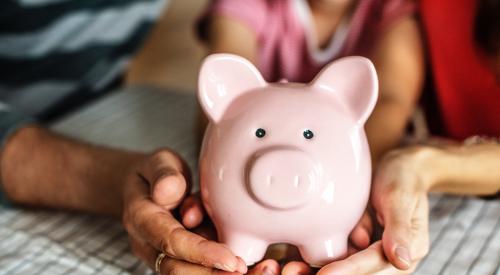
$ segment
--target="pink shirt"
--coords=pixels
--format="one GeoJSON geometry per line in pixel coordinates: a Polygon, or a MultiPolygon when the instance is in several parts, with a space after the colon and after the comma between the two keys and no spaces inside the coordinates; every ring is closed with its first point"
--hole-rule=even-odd
{"type": "Polygon", "coordinates": [[[405,0],[360,0],[351,18],[342,21],[327,47],[323,49],[317,48],[313,22],[310,9],[306,0],[212,0],[205,15],[202,19],[202,24],[212,15],[222,15],[239,21],[245,24],[256,33],[258,40],[258,62],[257,66],[267,81],[277,81],[283,78],[295,82],[308,82],[319,72],[324,65],[337,58],[350,55],[359,55],[369,57],[377,38],[387,26],[397,20],[414,12],[414,5],[405,0]]]}

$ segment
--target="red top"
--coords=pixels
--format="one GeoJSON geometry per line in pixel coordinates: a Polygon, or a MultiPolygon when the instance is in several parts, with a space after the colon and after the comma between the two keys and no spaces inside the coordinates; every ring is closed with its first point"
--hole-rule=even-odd
{"type": "Polygon", "coordinates": [[[496,81],[494,72],[488,67],[485,56],[474,43],[474,23],[477,7],[477,0],[421,0],[421,10],[423,23],[426,34],[435,86],[435,90],[445,132],[451,138],[462,139],[474,135],[484,135],[496,137],[500,137],[500,86],[496,81]]]}

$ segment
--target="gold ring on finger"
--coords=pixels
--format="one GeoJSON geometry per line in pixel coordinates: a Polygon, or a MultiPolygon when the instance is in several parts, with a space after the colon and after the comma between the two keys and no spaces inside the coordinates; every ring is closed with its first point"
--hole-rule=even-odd
{"type": "Polygon", "coordinates": [[[162,252],[160,253],[159,253],[156,259],[155,264],[155,272],[158,274],[162,273],[161,272],[161,264],[163,260],[166,256],[166,254],[162,252]]]}

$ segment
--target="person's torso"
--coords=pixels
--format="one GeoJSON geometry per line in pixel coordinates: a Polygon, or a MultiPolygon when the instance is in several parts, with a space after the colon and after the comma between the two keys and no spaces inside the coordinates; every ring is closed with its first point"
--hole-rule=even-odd
{"type": "Polygon", "coordinates": [[[310,8],[306,0],[295,0],[277,1],[265,0],[267,8],[264,19],[262,31],[258,32],[258,66],[267,81],[277,81],[283,78],[295,82],[308,82],[328,63],[343,56],[358,55],[369,57],[373,50],[377,39],[382,34],[384,29],[400,17],[413,13],[413,5],[406,1],[394,0],[370,0],[356,1],[354,10],[351,15],[341,19],[334,33],[326,47],[322,48],[318,47],[315,35],[315,28],[310,8]]]}
{"type": "Polygon", "coordinates": [[[144,39],[152,25],[163,9],[166,0],[5,0],[0,3],[0,101],[7,103],[27,114],[37,116],[45,111],[57,102],[62,100],[73,93],[97,93],[123,73],[128,60],[144,39]]]}

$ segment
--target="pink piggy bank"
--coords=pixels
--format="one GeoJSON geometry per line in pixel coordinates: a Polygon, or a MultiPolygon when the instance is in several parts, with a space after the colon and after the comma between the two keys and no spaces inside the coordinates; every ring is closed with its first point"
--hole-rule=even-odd
{"type": "Polygon", "coordinates": [[[200,70],[198,98],[203,110],[210,120],[203,142],[200,159],[200,182],[203,202],[216,227],[220,241],[224,243],[249,266],[262,259],[269,244],[277,243],[289,243],[297,246],[304,260],[312,266],[321,266],[346,255],[348,236],[364,212],[370,192],[371,164],[369,149],[363,126],[373,109],[377,99],[378,85],[375,69],[368,59],[360,57],[346,57],[330,64],[309,84],[291,83],[284,81],[277,83],[266,83],[256,68],[248,61],[238,56],[226,54],[215,54],[206,58],[200,70]]]}

